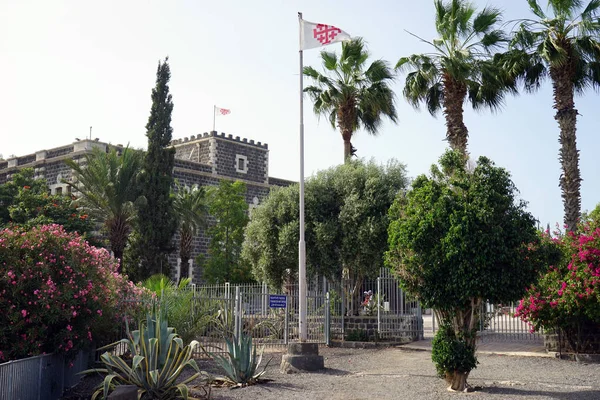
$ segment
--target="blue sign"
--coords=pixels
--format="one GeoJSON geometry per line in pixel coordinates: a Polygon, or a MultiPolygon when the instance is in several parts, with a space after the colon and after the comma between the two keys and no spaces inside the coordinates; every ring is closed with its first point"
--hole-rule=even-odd
{"type": "Polygon", "coordinates": [[[272,308],[286,308],[287,302],[286,295],[269,295],[269,306],[272,308]]]}

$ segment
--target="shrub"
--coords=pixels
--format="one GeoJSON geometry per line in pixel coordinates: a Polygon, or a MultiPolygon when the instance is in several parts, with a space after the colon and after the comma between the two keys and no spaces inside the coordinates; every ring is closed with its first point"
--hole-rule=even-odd
{"type": "Polygon", "coordinates": [[[366,330],[362,329],[351,329],[353,330],[349,330],[346,334],[346,339],[347,341],[351,341],[368,342],[369,340],[368,332],[366,330]]]}
{"type": "MultiPolygon", "coordinates": [[[[438,375],[447,379],[456,371],[463,373],[467,373],[474,369],[478,363],[475,354],[475,347],[467,343],[459,334],[457,335],[452,327],[448,325],[442,325],[436,334],[432,342],[432,360],[435,364],[438,375]]],[[[475,335],[474,331],[471,335],[475,335]]]]}
{"type": "Polygon", "coordinates": [[[141,290],[132,284],[124,277],[116,273],[117,262],[106,250],[92,247],[76,233],[69,233],[60,225],[45,225],[27,230],[17,227],[0,231],[0,309],[4,310],[0,317],[0,357],[7,360],[54,352],[64,354],[68,357],[73,356],[97,335],[112,333],[118,326],[114,320],[122,316],[117,307],[117,300],[123,295],[130,297],[141,294],[141,290]]]}
{"type": "Polygon", "coordinates": [[[188,342],[195,339],[204,331],[210,320],[212,320],[214,313],[207,309],[208,305],[206,301],[200,301],[196,302],[194,292],[189,286],[190,278],[184,278],[177,284],[164,275],[157,274],[152,276],[143,282],[143,286],[154,293],[155,296],[161,300],[161,306],[166,314],[167,319],[184,342],[188,342]]]}
{"type": "Polygon", "coordinates": [[[515,315],[530,324],[533,331],[544,329],[561,329],[568,335],[574,331],[580,332],[582,326],[596,325],[600,323],[600,228],[592,228],[588,225],[582,227],[579,233],[569,232],[562,237],[551,239],[548,235],[546,240],[554,241],[556,247],[562,251],[562,258],[549,267],[536,284],[530,286],[525,296],[520,302],[515,315]]]}

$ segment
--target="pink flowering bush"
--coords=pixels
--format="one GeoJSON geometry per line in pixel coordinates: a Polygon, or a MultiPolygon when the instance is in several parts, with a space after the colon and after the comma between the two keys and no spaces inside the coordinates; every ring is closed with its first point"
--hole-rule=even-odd
{"type": "Polygon", "coordinates": [[[121,308],[120,298],[140,298],[144,293],[144,289],[137,287],[116,272],[118,263],[106,250],[93,247],[76,233],[67,233],[61,225],[44,225],[27,230],[17,227],[0,230],[0,332],[0,361],[20,358],[47,353],[61,353],[70,357],[75,355],[77,351],[94,340],[101,340],[99,336],[110,335],[120,327],[119,320],[125,315],[139,315],[139,307],[121,308]]]}
{"type": "Polygon", "coordinates": [[[587,225],[582,227],[578,233],[569,232],[563,237],[545,240],[552,240],[562,253],[561,260],[550,267],[540,278],[538,282],[530,287],[526,295],[520,302],[516,315],[530,323],[533,331],[542,329],[551,330],[561,329],[567,336],[573,333],[581,334],[583,328],[588,331],[600,325],[600,229],[587,225]]]}

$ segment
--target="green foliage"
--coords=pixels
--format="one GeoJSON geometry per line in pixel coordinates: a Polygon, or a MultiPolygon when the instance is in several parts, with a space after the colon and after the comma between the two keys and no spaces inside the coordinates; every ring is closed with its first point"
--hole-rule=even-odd
{"type": "Polygon", "coordinates": [[[362,329],[350,329],[346,334],[345,340],[347,341],[351,341],[368,342],[369,340],[368,334],[366,330],[362,329]]]}
{"type": "MultiPolygon", "coordinates": [[[[372,162],[354,161],[319,173],[314,177],[308,179],[305,186],[307,269],[309,275],[317,273],[333,278],[339,279],[343,272],[357,280],[375,275],[383,264],[383,254],[386,248],[388,219],[388,210],[397,194],[406,187],[408,182],[403,165],[392,161],[386,166],[380,166],[372,162]]],[[[284,283],[295,280],[297,271],[299,230],[298,185],[274,189],[258,208],[254,209],[247,229],[243,252],[244,258],[250,264],[257,279],[266,281],[276,287],[281,287],[284,283]]]]}
{"type": "Polygon", "coordinates": [[[176,191],[173,206],[178,217],[179,223],[180,245],[179,251],[181,260],[181,278],[187,278],[188,269],[183,267],[188,265],[188,260],[190,259],[193,245],[193,238],[199,229],[205,227],[208,213],[208,207],[206,199],[206,193],[203,187],[190,187],[182,185],[176,180],[176,191]]]}
{"type": "Polygon", "coordinates": [[[538,243],[533,215],[525,211],[526,202],[516,199],[517,190],[507,171],[494,165],[488,158],[480,157],[473,171],[467,170],[459,153],[449,151],[440,158],[440,168],[433,166],[431,177],[418,176],[413,183],[413,188],[405,198],[399,198],[391,211],[391,223],[389,227],[389,250],[386,255],[387,265],[399,275],[403,288],[423,302],[424,306],[444,310],[451,310],[471,303],[471,299],[486,299],[494,304],[510,302],[519,299],[526,284],[534,281],[542,265],[538,257],[531,257],[536,247],[529,245],[538,243]]]}
{"type": "Polygon", "coordinates": [[[367,66],[369,55],[361,38],[356,38],[350,41],[342,43],[342,49],[340,57],[335,53],[323,51],[321,54],[324,70],[323,74],[309,66],[304,67],[303,74],[313,80],[316,85],[307,87],[303,90],[309,94],[314,103],[314,112],[319,116],[324,115],[331,124],[333,129],[339,128],[344,142],[344,160],[348,161],[354,154],[355,150],[351,144],[352,135],[361,128],[373,135],[377,134],[385,116],[393,122],[397,122],[397,114],[394,102],[394,93],[390,86],[394,78],[386,62],[382,60],[376,60],[367,66]]]}
{"type": "Polygon", "coordinates": [[[30,167],[16,172],[10,181],[0,186],[0,227],[14,224],[29,228],[36,226],[48,224],[58,224],[63,226],[67,232],[77,232],[83,236],[94,230],[94,223],[88,216],[87,211],[74,204],[71,196],[53,195],[48,194],[47,182],[43,179],[34,179],[34,171],[30,167]]]}
{"type": "Polygon", "coordinates": [[[214,380],[220,380],[229,385],[242,387],[255,384],[259,382],[259,378],[266,373],[266,369],[272,359],[270,359],[261,371],[258,371],[263,358],[264,347],[258,351],[256,345],[253,345],[251,335],[243,335],[239,339],[234,336],[231,340],[227,338],[225,339],[228,351],[226,356],[218,354],[210,353],[209,354],[225,372],[225,376],[221,378],[217,378],[214,380]]]}
{"type": "Polygon", "coordinates": [[[600,229],[592,223],[582,223],[577,232],[568,232],[562,236],[551,238],[547,234],[545,240],[551,243],[561,252],[561,256],[550,263],[548,268],[534,284],[530,286],[514,314],[531,325],[532,331],[543,329],[547,331],[560,330],[569,344],[567,350],[598,353],[600,349],[594,340],[586,344],[588,331],[597,332],[600,322],[600,229]]]}
{"type": "Polygon", "coordinates": [[[145,295],[144,291],[127,280],[126,276],[116,273],[117,261],[104,249],[97,249],[75,233],[66,232],[63,226],[55,225],[44,225],[32,228],[12,227],[0,231],[0,263],[3,267],[0,276],[0,307],[3,311],[0,315],[0,361],[55,352],[73,356],[92,341],[102,342],[107,336],[113,338],[121,320],[136,314],[139,310],[138,304],[128,304],[128,308],[120,307],[121,300],[136,300],[145,295]]]}
{"type": "Polygon", "coordinates": [[[108,153],[96,147],[85,156],[84,164],[74,160],[65,160],[66,164],[74,171],[75,183],[66,182],[80,194],[75,203],[90,213],[93,219],[102,225],[110,243],[111,250],[120,261],[127,243],[135,215],[134,201],[139,197],[137,184],[142,162],[143,152],[126,147],[120,152],[113,147],[108,153]]]}
{"type": "Polygon", "coordinates": [[[435,27],[438,34],[436,39],[429,41],[413,35],[433,48],[431,53],[413,55],[401,58],[396,65],[396,69],[407,73],[403,94],[407,101],[417,109],[423,103],[433,116],[443,109],[446,118],[447,132],[447,139],[453,149],[466,152],[468,130],[463,122],[463,103],[468,100],[474,109],[489,108],[496,111],[503,103],[505,92],[515,92],[515,83],[496,60],[492,52],[507,41],[505,33],[499,28],[502,12],[492,7],[486,7],[478,13],[472,3],[464,0],[453,0],[449,1],[435,0],[435,27]]]}
{"type": "Polygon", "coordinates": [[[194,296],[194,292],[188,287],[189,283],[189,279],[185,278],[180,280],[178,284],[172,281],[165,275],[158,274],[152,276],[144,281],[142,286],[155,293],[157,298],[159,298],[163,313],[169,322],[175,329],[184,342],[188,342],[198,337],[213,318],[212,312],[207,312],[205,305],[196,303],[194,296]]]}
{"type": "Polygon", "coordinates": [[[468,353],[476,347],[475,334],[479,320],[478,315],[484,300],[494,304],[511,302],[521,297],[526,286],[535,280],[545,263],[543,254],[539,254],[539,241],[533,216],[525,211],[525,202],[516,198],[517,190],[507,171],[494,165],[488,158],[480,157],[473,168],[468,168],[461,153],[448,151],[440,159],[440,166],[432,166],[430,177],[422,175],[416,178],[411,191],[399,198],[390,210],[391,220],[389,228],[389,250],[386,255],[386,264],[399,276],[402,286],[408,294],[418,299],[426,308],[434,308],[440,317],[441,324],[449,327],[450,341],[441,340],[437,360],[454,390],[464,390],[468,373],[457,368],[448,374],[449,369],[472,365],[468,353]],[[460,340],[455,341],[453,335],[460,340]]]}
{"type": "Polygon", "coordinates": [[[208,259],[203,263],[204,273],[203,277],[210,283],[221,282],[242,283],[252,281],[250,268],[241,258],[241,251],[244,238],[244,230],[248,222],[248,205],[245,200],[246,190],[246,185],[240,181],[232,182],[223,179],[217,187],[208,188],[208,201],[210,214],[217,222],[208,229],[210,240],[208,252],[208,259]]]}
{"type": "MultiPolygon", "coordinates": [[[[466,342],[460,333],[456,334],[450,325],[444,325],[439,328],[432,342],[432,360],[435,364],[437,373],[440,377],[444,377],[457,371],[463,373],[468,373],[477,366],[478,362],[475,353],[475,346],[466,342]]],[[[475,335],[475,331],[470,334],[475,335]]]]}
{"type": "Polygon", "coordinates": [[[133,385],[138,387],[138,398],[162,399],[167,400],[179,398],[187,399],[189,391],[187,384],[202,376],[203,385],[208,385],[209,377],[205,372],[201,372],[192,356],[193,350],[200,343],[193,341],[184,347],[184,341],[175,333],[175,329],[168,326],[167,320],[155,307],[152,314],[148,314],[145,323],[140,321],[140,329],[132,331],[127,330],[127,337],[118,342],[126,344],[133,360],[129,362],[108,352],[103,353],[100,358],[105,367],[83,371],[82,374],[101,373],[105,376],[92,397],[93,400],[102,394],[104,399],[119,385],[133,385]],[[183,380],[178,380],[184,369],[189,366],[197,372],[183,380]]]}
{"type": "Polygon", "coordinates": [[[576,231],[581,212],[581,174],[579,168],[579,154],[576,143],[576,128],[578,112],[575,108],[574,96],[583,94],[589,88],[600,89],[600,2],[593,0],[585,3],[581,0],[550,0],[545,12],[536,0],[527,0],[530,8],[535,17],[521,20],[510,44],[510,51],[502,57],[506,69],[521,80],[526,91],[536,91],[548,76],[552,81],[555,118],[560,129],[559,141],[560,145],[559,158],[561,165],[559,184],[562,193],[564,212],[564,220],[567,230],[576,231]]]}
{"type": "Polygon", "coordinates": [[[175,148],[169,147],[172,137],[171,116],[173,108],[172,96],[169,92],[170,69],[167,57],[163,63],[159,62],[157,71],[156,84],[152,91],[152,107],[146,127],[148,140],[148,148],[144,159],[141,177],[141,192],[145,201],[139,203],[138,210],[137,229],[139,236],[137,254],[141,256],[142,270],[142,276],[145,278],[162,271],[167,271],[169,267],[166,256],[173,250],[172,238],[177,229],[178,223],[173,206],[172,188],[175,148]]]}

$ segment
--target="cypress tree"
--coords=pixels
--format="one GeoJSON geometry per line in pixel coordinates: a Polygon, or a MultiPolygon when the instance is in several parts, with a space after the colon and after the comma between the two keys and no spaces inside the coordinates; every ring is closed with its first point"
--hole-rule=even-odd
{"type": "Polygon", "coordinates": [[[171,195],[175,150],[168,147],[172,138],[171,118],[173,107],[172,97],[169,91],[170,69],[167,56],[163,62],[159,62],[156,79],[156,85],[152,92],[152,105],[150,115],[146,126],[148,141],[148,147],[144,161],[144,167],[141,179],[141,191],[145,200],[140,203],[138,213],[139,254],[141,259],[141,271],[142,277],[147,277],[153,274],[161,272],[169,275],[169,268],[167,254],[174,250],[172,239],[177,227],[177,220],[173,208],[173,199],[171,195]]]}

